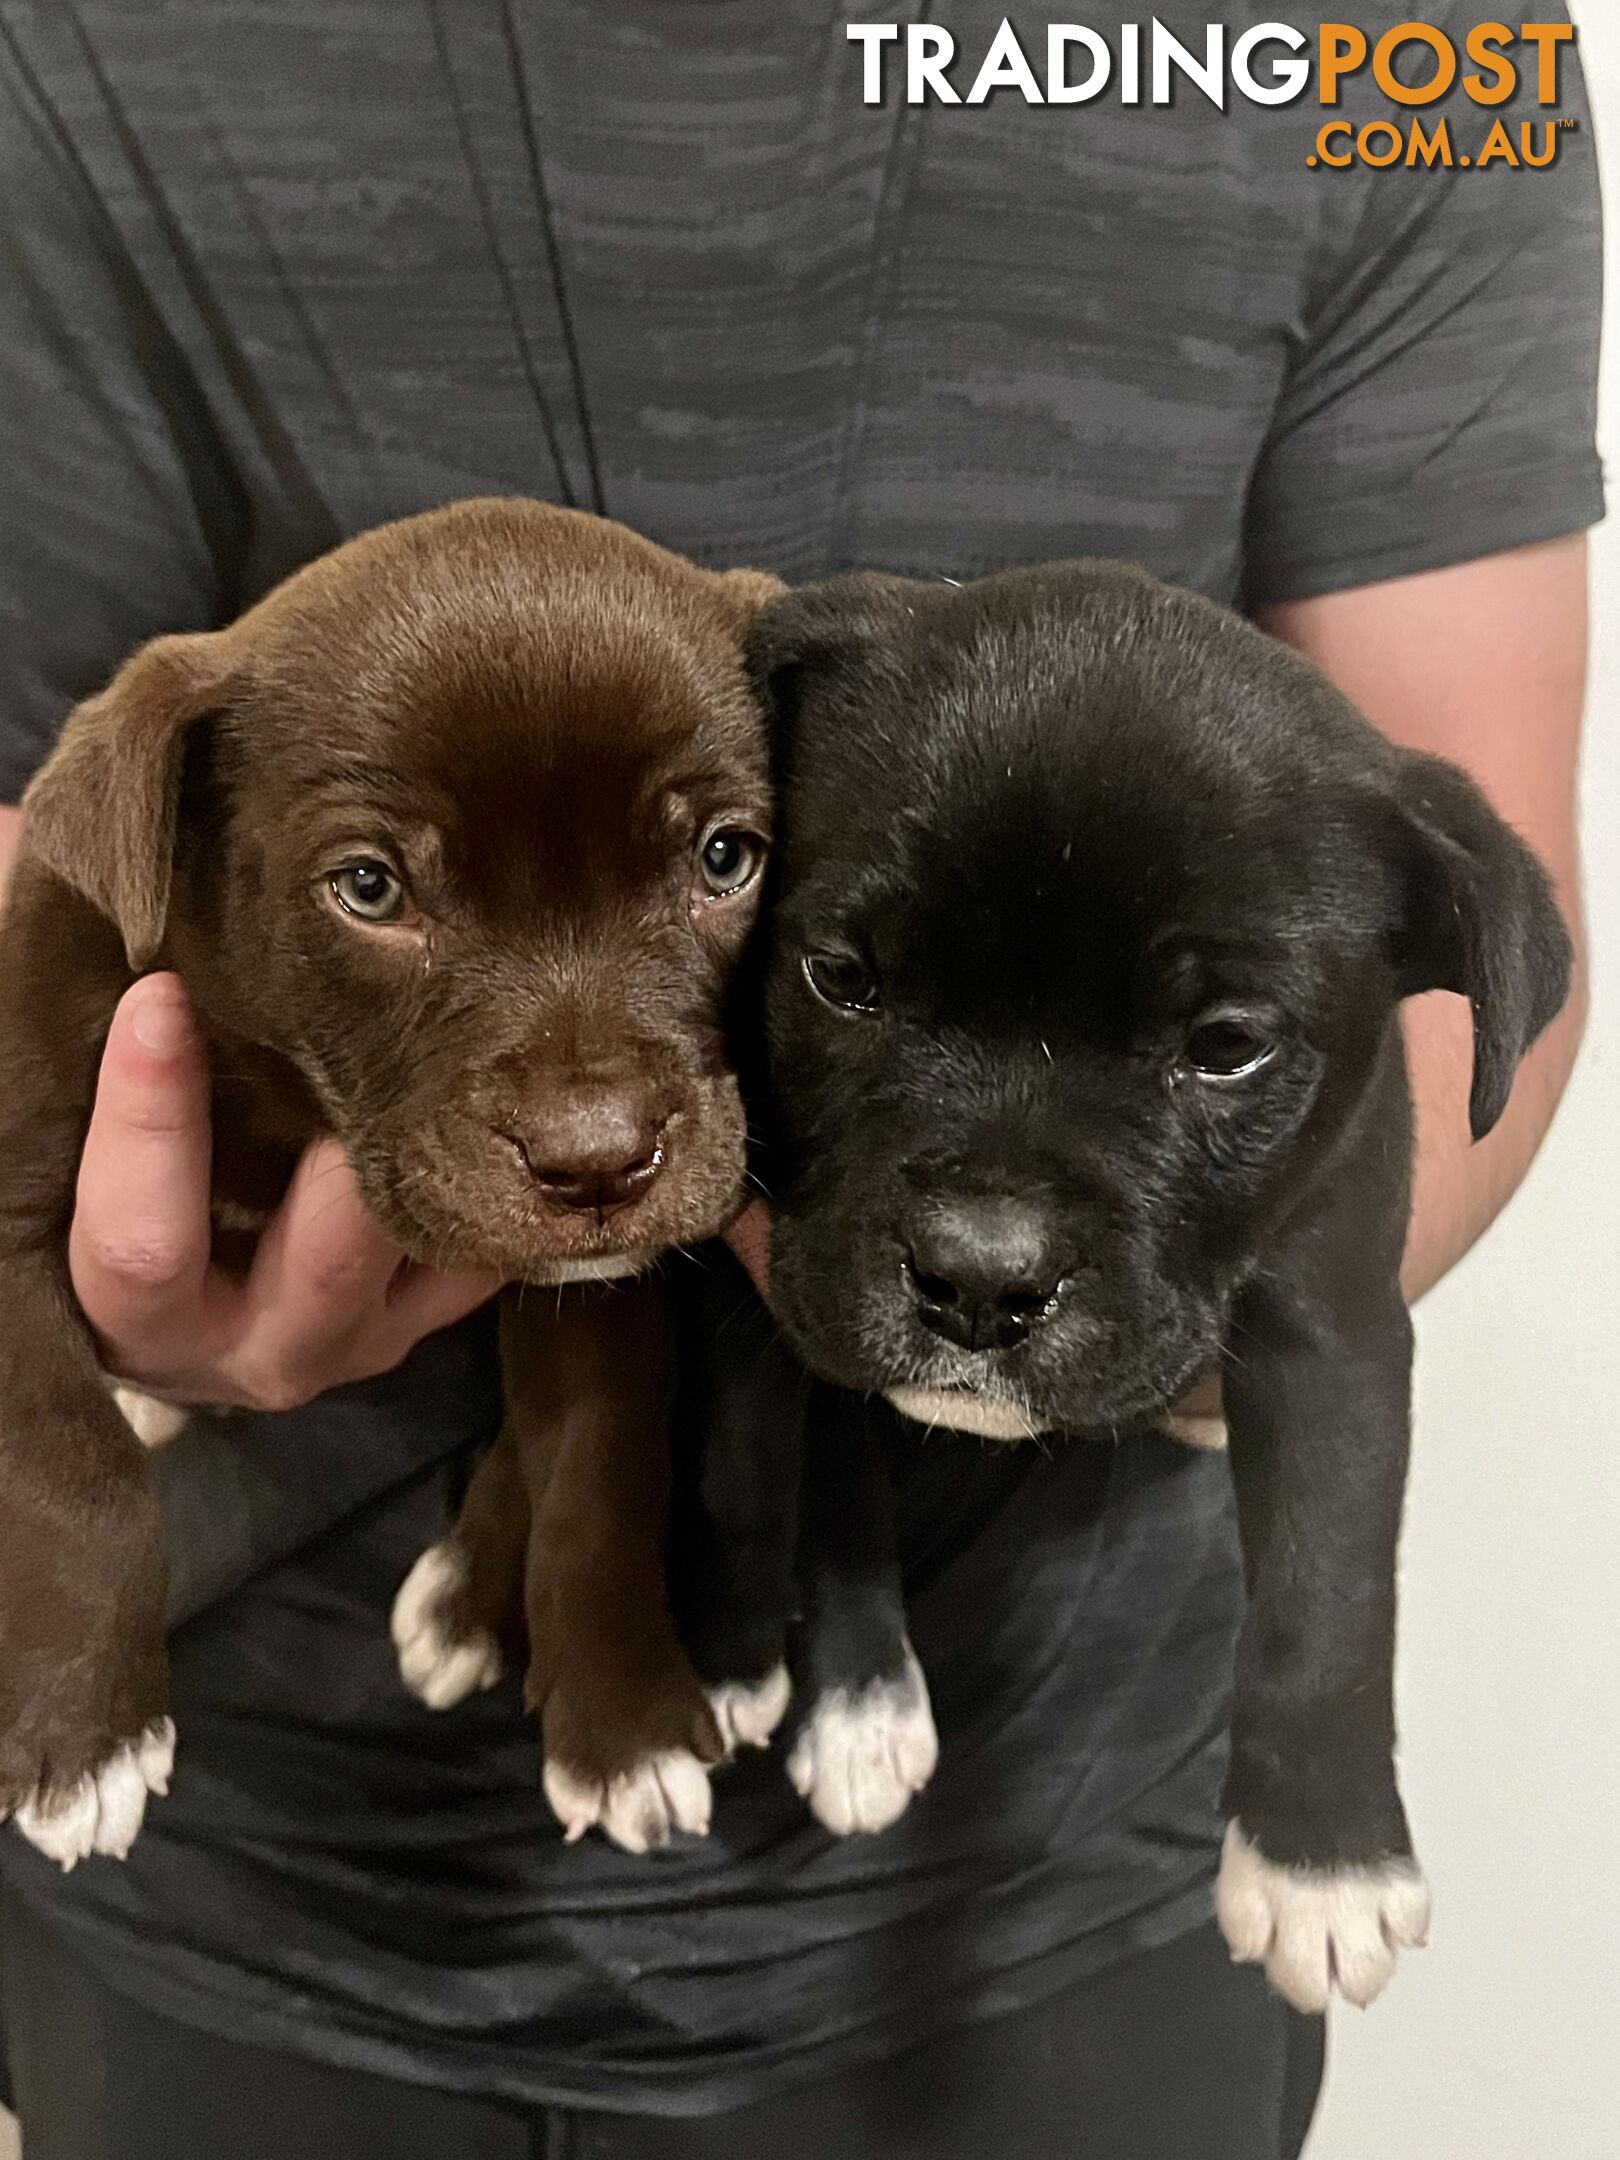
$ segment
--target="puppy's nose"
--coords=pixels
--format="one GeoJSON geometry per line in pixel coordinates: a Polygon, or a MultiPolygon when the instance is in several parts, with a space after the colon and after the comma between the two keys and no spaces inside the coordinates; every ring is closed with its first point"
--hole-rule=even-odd
{"type": "Polygon", "coordinates": [[[1007,1198],[962,1203],[934,1210],[914,1228],[905,1265],[921,1323],[961,1347],[975,1351],[1011,1348],[1051,1316],[1066,1269],[1054,1252],[1046,1225],[1027,1205],[1007,1198]]]}
{"type": "Polygon", "coordinates": [[[532,1169],[535,1183],[549,1203],[564,1210],[605,1216],[640,1199],[659,1175],[663,1161],[656,1145],[646,1152],[616,1164],[582,1168],[575,1165],[532,1169]]]}
{"type": "Polygon", "coordinates": [[[664,1118],[624,1098],[605,1094],[578,1097],[508,1134],[546,1203],[564,1211],[595,1214],[600,1219],[643,1198],[665,1167],[664,1118]]]}

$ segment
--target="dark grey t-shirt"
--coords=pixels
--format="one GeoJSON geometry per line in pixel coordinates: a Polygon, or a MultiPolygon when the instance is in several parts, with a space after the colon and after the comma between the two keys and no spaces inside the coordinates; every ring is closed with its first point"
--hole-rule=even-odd
{"type": "MultiPolygon", "coordinates": [[[[0,0],[0,798],[21,788],[73,701],[153,632],[218,624],[311,554],[377,520],[475,492],[522,491],[604,510],[711,564],[759,563],[796,578],[854,564],[946,575],[1072,552],[1125,555],[1227,601],[1319,594],[1582,529],[1602,508],[1592,437],[1599,251],[1594,162],[1577,69],[1566,61],[1559,159],[1546,171],[1307,169],[1317,107],[1213,106],[1184,87],[1173,107],[862,104],[859,57],[827,0],[84,0],[0,0]]],[[[528,2098],[666,2111],[715,2107],[1038,1994],[1207,1912],[1228,1658],[1239,1601],[1221,1465],[1150,1438],[1043,1458],[918,1452],[903,1498],[917,1643],[933,1680],[945,1751],[936,1785],[883,1840],[840,1846],[808,1822],[771,1759],[727,1773],[712,1841],[648,1861],[558,1840],[513,1690],[436,1720],[406,1699],[391,1671],[385,1610],[494,1413],[489,1335],[478,1323],[426,1347],[402,1375],[287,1419],[200,1426],[164,1460],[177,1574],[180,1771],[127,1868],[95,1863],[64,1885],[8,1834],[7,1876],[56,1908],[106,1976],[194,2023],[323,2057],[528,2098]]],[[[1269,18],[1268,5],[1161,7],[1183,42],[1269,18]]],[[[972,76],[1003,7],[940,0],[972,76]]],[[[1476,150],[1491,118],[1451,100],[1457,147],[1476,150]]],[[[1107,0],[1085,13],[1108,36],[1147,12],[1107,0]]],[[[1375,31],[1406,11],[1381,0],[1348,12],[1375,31]]],[[[1384,113],[1358,80],[1345,116],[1384,113]]],[[[1039,55],[1045,19],[1014,17],[1039,55]]]]}

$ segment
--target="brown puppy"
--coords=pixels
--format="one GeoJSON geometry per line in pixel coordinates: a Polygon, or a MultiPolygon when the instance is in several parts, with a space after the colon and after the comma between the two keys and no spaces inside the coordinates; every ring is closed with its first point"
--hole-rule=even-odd
{"type": "MultiPolygon", "coordinates": [[[[774,581],[706,572],[605,521],[529,502],[467,503],[364,535],[300,572],[224,632],[157,639],[76,712],[30,792],[0,947],[0,1805],[58,1859],[127,1848],[170,1762],[161,1547],[140,1449],[112,1402],[69,1287],[64,1236],[101,1047],[114,1005],[135,974],[163,964],[185,976],[214,1063],[219,1250],[264,1219],[312,1136],[339,1136],[374,1212],[416,1261],[486,1264],[524,1283],[635,1273],[663,1248],[711,1235],[736,1207],[743,1177],[744,1116],[721,1046],[721,997],[755,907],[768,818],[766,746],[743,668],[743,632],[774,581]]],[[[506,1300],[507,1430],[474,1495],[484,1539],[487,1606],[447,1568],[416,1614],[454,1634],[523,1586],[531,1507],[538,1555],[527,1584],[531,1692],[573,1832],[608,1811],[634,1843],[707,1819],[703,1763],[722,1751],[711,1709],[675,1640],[663,1587],[663,1313],[656,1291],[634,1284],[506,1300]]]]}

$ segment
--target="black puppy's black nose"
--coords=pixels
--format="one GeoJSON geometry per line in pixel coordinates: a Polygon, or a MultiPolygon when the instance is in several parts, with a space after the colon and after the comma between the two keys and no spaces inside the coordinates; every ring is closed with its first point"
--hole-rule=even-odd
{"type": "Polygon", "coordinates": [[[971,1350],[1006,1349],[1018,1343],[1051,1315],[1065,1271],[1038,1216],[1019,1202],[989,1199],[936,1210],[914,1228],[905,1268],[922,1323],[955,1344],[971,1350]]]}

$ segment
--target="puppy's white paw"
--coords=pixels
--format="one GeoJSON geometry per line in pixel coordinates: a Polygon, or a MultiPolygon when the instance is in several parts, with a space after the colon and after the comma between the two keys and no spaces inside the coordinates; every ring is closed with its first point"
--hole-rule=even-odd
{"type": "Polygon", "coordinates": [[[811,1710],[790,1751],[787,1767],[791,1782],[825,1826],[839,1836],[879,1832],[895,1822],[932,1775],[938,1759],[938,1741],[922,1669],[908,1645],[904,1673],[895,1681],[874,1683],[853,1695],[839,1688],[822,1694],[811,1710]]]}
{"type": "Polygon", "coordinates": [[[168,1401],[122,1383],[109,1383],[116,1406],[143,1446],[149,1449],[161,1448],[172,1442],[190,1422],[190,1407],[168,1401]]]}
{"type": "Polygon", "coordinates": [[[1414,1863],[1331,1869],[1288,1868],[1265,1859],[1234,1821],[1228,1825],[1216,1893],[1217,1916],[1235,1962],[1262,1962],[1274,1987],[1299,2010],[1324,2012],[1334,1986],[1347,2000],[1365,2007],[1393,1976],[1400,1947],[1420,1947],[1426,1942],[1430,1915],[1430,1891],[1414,1863]]]}
{"type": "Polygon", "coordinates": [[[745,1746],[766,1748],[786,1711],[791,1693],[791,1682],[786,1666],[780,1663],[757,1682],[730,1681],[708,1690],[708,1699],[728,1755],[745,1746]]]}
{"type": "Polygon", "coordinates": [[[481,1628],[464,1635],[453,1633],[447,1623],[447,1601],[465,1584],[466,1558],[453,1541],[445,1540],[423,1552],[397,1593],[389,1624],[403,1682],[432,1710],[449,1709],[473,1693],[493,1686],[501,1676],[500,1650],[492,1635],[481,1628]]]}
{"type": "Polygon", "coordinates": [[[648,1757],[629,1772],[604,1783],[548,1759],[542,1775],[546,1796],[564,1829],[566,1843],[576,1842],[590,1829],[599,1826],[611,1841],[635,1855],[666,1845],[675,1830],[702,1836],[710,1826],[711,1796],[708,1772],[693,1754],[679,1748],[648,1757]]]}
{"type": "Polygon", "coordinates": [[[140,1831],[149,1794],[166,1795],[173,1762],[175,1735],[173,1722],[165,1717],[148,1728],[139,1741],[120,1749],[92,1773],[85,1775],[66,1793],[46,1804],[37,1793],[17,1807],[14,1818],[20,1832],[40,1851],[67,1871],[95,1852],[120,1859],[126,1857],[140,1831]]]}

